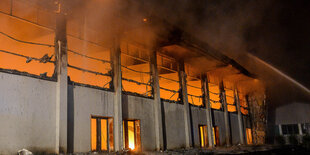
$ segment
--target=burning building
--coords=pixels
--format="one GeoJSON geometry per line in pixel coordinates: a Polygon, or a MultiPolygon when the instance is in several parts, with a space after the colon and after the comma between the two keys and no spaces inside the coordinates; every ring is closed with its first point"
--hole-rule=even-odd
{"type": "Polygon", "coordinates": [[[20,0],[0,0],[0,66],[1,70],[0,119],[2,124],[0,130],[0,153],[15,153],[24,147],[34,152],[59,153],[61,152],[120,151],[124,149],[139,151],[174,149],[195,147],[210,148],[221,146],[265,144],[266,119],[265,114],[265,91],[262,82],[237,62],[187,33],[179,26],[168,22],[156,16],[132,13],[124,6],[118,8],[113,2],[96,0],[84,1],[20,0]]]}

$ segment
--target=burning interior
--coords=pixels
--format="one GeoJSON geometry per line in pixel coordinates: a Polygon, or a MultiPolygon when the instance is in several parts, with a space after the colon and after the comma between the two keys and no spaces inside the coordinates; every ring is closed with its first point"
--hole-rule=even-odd
{"type": "MultiPolygon", "coordinates": [[[[93,0],[77,3],[85,5],[76,6],[72,3],[63,1],[11,0],[0,0],[0,60],[1,76],[12,74],[31,77],[39,82],[46,81],[54,83],[68,81],[68,86],[63,89],[56,87],[51,88],[67,94],[65,103],[60,102],[59,106],[68,105],[64,111],[57,109],[51,113],[59,124],[49,128],[57,128],[60,143],[55,140],[56,146],[52,144],[41,147],[39,143],[32,147],[29,141],[27,146],[55,152],[119,151],[124,148],[136,151],[169,149],[193,146],[207,147],[220,146],[239,143],[246,144],[263,144],[265,132],[264,99],[264,91],[263,84],[241,66],[232,60],[204,44],[192,38],[173,25],[150,18],[128,19],[126,15],[119,15],[109,9],[114,8],[114,2],[93,0]],[[57,111],[61,118],[66,118],[57,121],[57,111]],[[84,123],[82,128],[78,123],[80,120],[84,123]],[[89,138],[82,138],[79,134],[84,135],[89,138]],[[63,75],[63,81],[59,75],[63,75]]],[[[57,133],[48,130],[49,136],[54,137],[57,133]]],[[[51,104],[57,102],[43,100],[44,103],[51,104]]],[[[57,97],[57,100],[63,99],[61,95],[57,97]]],[[[15,149],[20,146],[16,145],[10,148],[15,149]]],[[[120,10],[126,13],[126,7],[120,10]]],[[[35,88],[31,91],[40,91],[35,88]]],[[[41,143],[47,138],[43,137],[41,143]]]]}

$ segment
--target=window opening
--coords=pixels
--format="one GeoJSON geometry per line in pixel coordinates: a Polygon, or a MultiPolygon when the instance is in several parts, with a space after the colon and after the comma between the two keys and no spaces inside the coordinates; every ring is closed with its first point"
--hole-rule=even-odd
{"type": "Polygon", "coordinates": [[[112,64],[110,56],[110,49],[95,44],[84,40],[78,39],[74,37],[67,35],[68,45],[68,75],[70,78],[70,80],[76,83],[110,89],[112,84],[111,66],[112,64]]]}
{"type": "Polygon", "coordinates": [[[213,133],[214,137],[213,135],[214,140],[213,138],[214,144],[215,146],[219,146],[220,145],[220,141],[219,137],[220,139],[219,134],[219,127],[218,126],[214,126],[213,129],[213,133]]]}
{"type": "Polygon", "coordinates": [[[140,124],[140,120],[124,120],[123,123],[123,131],[124,147],[133,151],[141,151],[141,141],[140,124]]]}
{"type": "Polygon", "coordinates": [[[251,128],[246,128],[247,144],[253,144],[252,137],[252,132],[251,128]]]}
{"type": "Polygon", "coordinates": [[[91,151],[110,151],[114,149],[113,136],[113,120],[110,118],[92,117],[91,120],[91,151]]]}
{"type": "Polygon", "coordinates": [[[282,131],[283,135],[295,135],[299,133],[298,126],[297,124],[287,124],[285,125],[281,125],[282,127],[282,131]]]}
{"type": "Polygon", "coordinates": [[[181,100],[180,97],[180,88],[178,70],[178,64],[176,60],[167,56],[161,54],[157,54],[157,64],[159,76],[160,94],[160,96],[162,99],[174,102],[178,102],[181,100]]]}
{"type": "Polygon", "coordinates": [[[55,35],[54,26],[55,28],[55,16],[54,12],[36,3],[27,1],[17,0],[13,0],[9,3],[2,3],[0,10],[0,23],[6,23],[0,25],[0,68],[3,69],[10,70],[10,72],[15,72],[31,74],[44,78],[45,77],[52,77],[55,67],[54,63],[55,59],[54,41],[55,35]]]}
{"type": "Polygon", "coordinates": [[[200,137],[200,146],[203,147],[208,147],[208,141],[207,126],[205,125],[200,125],[199,127],[199,131],[200,135],[199,133],[200,137]]]}
{"type": "Polygon", "coordinates": [[[198,106],[203,106],[203,102],[202,85],[201,80],[199,76],[197,78],[197,74],[199,73],[195,73],[195,71],[192,66],[188,65],[190,64],[185,64],[185,72],[187,75],[187,85],[188,101],[190,104],[198,106]]]}
{"type": "Polygon", "coordinates": [[[242,114],[244,115],[248,115],[249,112],[248,105],[246,98],[246,95],[240,92],[237,94],[239,94],[240,108],[242,114]]]}
{"type": "Polygon", "coordinates": [[[122,88],[124,92],[132,93],[148,97],[153,97],[152,88],[151,74],[150,67],[150,54],[148,50],[140,46],[128,43],[129,42],[122,41],[121,44],[121,56],[122,78],[122,88]]]}

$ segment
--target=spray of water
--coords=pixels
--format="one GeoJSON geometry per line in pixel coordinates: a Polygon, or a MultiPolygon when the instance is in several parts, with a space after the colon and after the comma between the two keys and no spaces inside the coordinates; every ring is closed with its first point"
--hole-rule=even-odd
{"type": "Polygon", "coordinates": [[[295,84],[299,87],[304,90],[309,94],[310,94],[310,90],[295,80],[281,71],[271,65],[257,57],[249,53],[248,52],[248,56],[256,60],[262,64],[263,64],[274,71],[288,80],[295,84]]]}

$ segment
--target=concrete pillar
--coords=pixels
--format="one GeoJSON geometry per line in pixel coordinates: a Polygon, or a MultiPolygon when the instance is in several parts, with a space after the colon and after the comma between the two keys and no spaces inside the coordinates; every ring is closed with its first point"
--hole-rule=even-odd
{"type": "Polygon", "coordinates": [[[238,91],[239,90],[235,89],[235,94],[234,92],[235,98],[237,111],[238,117],[238,124],[240,139],[240,144],[243,145],[244,143],[244,126],[242,116],[240,103],[238,91]]]}
{"type": "Polygon", "coordinates": [[[190,148],[191,146],[191,133],[190,110],[190,106],[188,102],[187,90],[186,77],[184,62],[182,59],[179,63],[179,75],[181,91],[182,100],[184,107],[184,116],[185,132],[186,148],[190,148]]]}
{"type": "Polygon", "coordinates": [[[277,125],[279,126],[279,133],[282,137],[283,133],[281,124],[277,125]]]}
{"type": "Polygon", "coordinates": [[[299,135],[303,135],[302,130],[302,128],[301,123],[298,123],[298,125],[299,135]]]}
{"type": "Polygon", "coordinates": [[[55,122],[56,124],[55,130],[56,128],[55,135],[55,153],[58,154],[60,153],[60,147],[62,148],[61,152],[66,152],[67,146],[67,100],[68,88],[67,65],[67,50],[66,27],[66,19],[65,15],[61,12],[56,14],[56,19],[55,42],[55,56],[56,60],[55,71],[54,77],[55,75],[57,80],[56,87],[56,103],[55,107],[56,109],[55,114],[56,118],[55,122]]]}
{"type": "Polygon", "coordinates": [[[213,127],[211,111],[211,106],[209,92],[208,80],[206,75],[204,75],[202,76],[202,80],[203,94],[204,100],[206,111],[207,128],[208,134],[208,140],[209,148],[212,148],[214,146],[213,137],[214,136],[213,133],[213,127]]]}
{"type": "Polygon", "coordinates": [[[157,54],[156,50],[152,50],[150,54],[150,61],[151,59],[150,65],[152,80],[153,88],[154,102],[153,107],[154,105],[154,115],[155,133],[155,146],[157,151],[159,151],[161,149],[163,149],[163,140],[162,125],[161,106],[160,91],[159,80],[157,64],[157,54]]]}
{"type": "Polygon", "coordinates": [[[228,147],[231,145],[231,141],[230,138],[231,140],[230,136],[231,138],[230,132],[229,117],[229,115],[227,107],[226,96],[224,88],[223,81],[220,84],[221,97],[221,101],[224,109],[224,115],[225,131],[225,138],[227,147],[228,147]]]}
{"type": "Polygon", "coordinates": [[[122,86],[121,81],[122,83],[121,74],[121,60],[120,41],[118,37],[114,40],[114,44],[111,53],[112,62],[113,77],[114,99],[114,129],[114,147],[115,151],[119,151],[122,150],[123,146],[123,138],[122,136],[123,134],[122,129],[123,131],[122,124],[122,86]]]}

